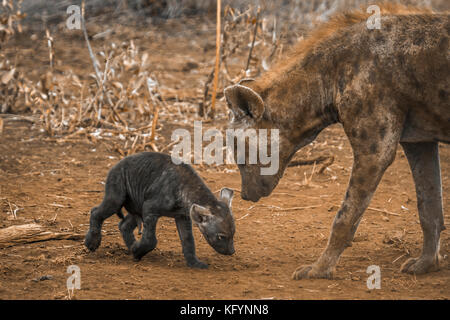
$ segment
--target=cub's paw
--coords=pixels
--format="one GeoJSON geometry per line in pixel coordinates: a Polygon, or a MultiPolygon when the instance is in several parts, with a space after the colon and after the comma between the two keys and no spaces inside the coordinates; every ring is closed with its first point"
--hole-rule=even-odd
{"type": "Polygon", "coordinates": [[[334,274],[334,270],[330,269],[322,270],[318,268],[315,264],[311,265],[307,265],[301,266],[293,273],[292,278],[293,280],[308,279],[317,278],[332,279],[334,274]]]}
{"type": "Polygon", "coordinates": [[[101,233],[96,233],[89,231],[86,235],[84,244],[90,251],[94,251],[100,246],[101,242],[101,233]]]}
{"type": "Polygon", "coordinates": [[[206,269],[208,268],[208,264],[202,262],[198,260],[190,262],[187,262],[187,266],[191,268],[202,269],[206,269]]]}
{"type": "Polygon", "coordinates": [[[418,258],[411,258],[406,261],[401,267],[401,272],[412,274],[424,274],[429,272],[438,271],[439,269],[439,259],[433,258],[425,258],[422,256],[418,258]]]}

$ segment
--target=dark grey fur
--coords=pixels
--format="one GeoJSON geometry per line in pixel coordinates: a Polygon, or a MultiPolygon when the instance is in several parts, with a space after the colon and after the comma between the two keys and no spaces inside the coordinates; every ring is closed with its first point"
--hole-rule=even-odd
{"type": "Polygon", "coordinates": [[[234,247],[233,238],[235,230],[234,221],[231,210],[231,204],[233,193],[232,189],[223,188],[220,193],[221,198],[217,199],[190,165],[185,164],[177,165],[173,163],[170,155],[159,153],[145,152],[124,158],[111,169],[107,177],[103,202],[91,210],[90,227],[85,239],[85,245],[89,250],[94,251],[101,245],[101,227],[105,219],[116,213],[122,220],[118,225],[125,243],[135,258],[139,260],[147,253],[155,248],[157,244],[156,233],[156,225],[160,216],[174,217],[182,246],[184,255],[188,266],[198,268],[207,268],[207,264],[198,260],[195,253],[195,246],[191,219],[197,225],[207,241],[220,254],[230,255],[234,253],[234,247]],[[133,232],[141,220],[144,226],[141,241],[136,241],[133,232]],[[121,207],[125,207],[129,214],[125,218],[121,212],[121,207]]]}

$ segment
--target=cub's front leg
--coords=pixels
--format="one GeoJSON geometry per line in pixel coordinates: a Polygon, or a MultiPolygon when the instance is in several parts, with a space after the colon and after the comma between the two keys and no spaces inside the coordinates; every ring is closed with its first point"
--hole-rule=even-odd
{"type": "Polygon", "coordinates": [[[177,216],[175,219],[178,232],[182,245],[182,250],[188,266],[192,268],[197,268],[204,269],[209,268],[207,264],[200,261],[197,257],[195,253],[195,243],[192,230],[192,223],[189,217],[181,216],[177,216]]]}

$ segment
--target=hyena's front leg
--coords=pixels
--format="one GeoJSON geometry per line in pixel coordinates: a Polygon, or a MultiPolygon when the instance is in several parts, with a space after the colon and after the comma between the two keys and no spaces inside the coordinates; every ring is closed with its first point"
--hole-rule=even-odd
{"type": "Polygon", "coordinates": [[[406,261],[401,267],[401,271],[408,273],[420,274],[439,270],[439,253],[440,233],[444,228],[442,200],[442,194],[438,142],[430,142],[428,143],[401,143],[409,162],[416,188],[418,211],[424,239],[422,253],[419,258],[412,258],[406,261]]]}
{"type": "Polygon", "coordinates": [[[181,215],[176,217],[176,223],[177,229],[182,245],[182,250],[188,266],[192,268],[206,269],[208,266],[207,264],[200,261],[197,257],[195,251],[195,243],[193,235],[191,218],[181,215]]]}
{"type": "Polygon", "coordinates": [[[368,206],[371,199],[389,163],[381,163],[374,157],[361,156],[355,158],[351,176],[345,199],[336,216],[333,223],[330,237],[326,249],[315,263],[309,266],[301,266],[293,273],[293,278],[297,280],[303,278],[332,278],[336,265],[341,254],[346,247],[350,246],[363,213],[368,206]]]}
{"type": "Polygon", "coordinates": [[[341,254],[346,247],[350,246],[359,223],[385,171],[395,158],[396,151],[401,132],[401,128],[398,124],[391,122],[386,124],[373,122],[371,123],[355,123],[356,133],[349,136],[350,141],[352,145],[354,154],[354,161],[350,180],[345,198],[334,220],[329,240],[326,248],[317,261],[311,265],[303,266],[299,267],[293,274],[293,279],[312,278],[332,278],[335,271],[335,267],[341,254]],[[383,138],[378,134],[376,129],[380,124],[384,126],[383,138]]]}

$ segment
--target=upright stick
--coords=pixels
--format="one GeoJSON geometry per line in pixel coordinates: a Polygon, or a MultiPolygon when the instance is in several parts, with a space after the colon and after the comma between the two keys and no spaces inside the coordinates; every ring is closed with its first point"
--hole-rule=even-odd
{"type": "Polygon", "coordinates": [[[257,14],[255,21],[255,26],[253,34],[253,38],[251,46],[249,53],[247,64],[245,70],[247,72],[250,66],[251,61],[252,59],[252,55],[255,44],[257,33],[259,21],[260,13],[260,7],[258,7],[257,14]]]}
{"type": "Polygon", "coordinates": [[[212,101],[210,113],[210,117],[214,119],[215,113],[215,108],[217,89],[218,85],[219,73],[220,58],[221,40],[221,0],[217,0],[217,18],[216,41],[216,56],[215,67],[213,87],[212,97],[212,101]]]}
{"type": "Polygon", "coordinates": [[[102,88],[102,77],[101,73],[99,69],[99,64],[93,51],[90,44],[89,39],[86,28],[85,21],[85,14],[84,16],[85,10],[85,2],[84,0],[82,1],[81,20],[81,25],[82,29],[89,52],[93,65],[96,75],[97,85],[98,83],[99,88],[102,88]]]}

